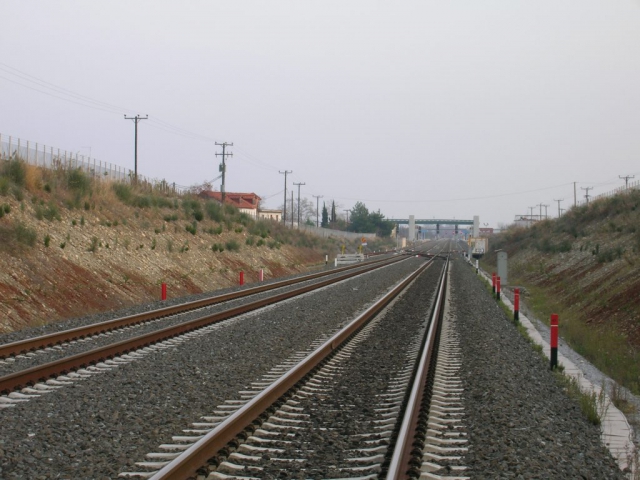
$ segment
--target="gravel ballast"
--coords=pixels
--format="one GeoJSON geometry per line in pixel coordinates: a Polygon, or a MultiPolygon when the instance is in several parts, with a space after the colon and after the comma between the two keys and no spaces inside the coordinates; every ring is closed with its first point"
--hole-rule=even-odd
{"type": "Polygon", "coordinates": [[[469,432],[469,449],[463,461],[470,468],[466,474],[474,478],[625,479],[606,448],[601,444],[599,427],[589,423],[583,415],[577,402],[566,395],[553,373],[549,371],[548,362],[532,349],[531,344],[522,336],[493,299],[473,269],[458,258],[453,263],[451,308],[460,328],[460,340],[463,357],[461,376],[465,385],[466,426],[469,432]]]}
{"type": "Polygon", "coordinates": [[[21,478],[116,478],[119,472],[137,470],[134,464],[174,435],[227,399],[237,398],[237,392],[295,352],[306,348],[317,338],[328,334],[363,310],[382,294],[420,265],[425,259],[410,258],[405,261],[279,304],[230,322],[221,323],[214,333],[196,338],[178,347],[160,351],[113,370],[102,373],[14,407],[0,410],[0,478],[14,479],[21,478]]]}

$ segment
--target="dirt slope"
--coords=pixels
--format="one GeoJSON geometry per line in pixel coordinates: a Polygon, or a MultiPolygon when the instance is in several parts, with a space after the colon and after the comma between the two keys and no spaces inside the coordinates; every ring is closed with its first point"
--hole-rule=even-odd
{"type": "Polygon", "coordinates": [[[231,228],[207,219],[198,222],[196,235],[186,232],[185,225],[191,224],[179,210],[177,220],[165,221],[166,213],[159,209],[143,209],[125,206],[112,197],[93,202],[88,210],[56,207],[59,218],[37,220],[37,208],[43,208],[39,200],[47,195],[43,193],[30,198],[29,193],[20,201],[10,196],[0,196],[0,207],[9,205],[9,212],[0,219],[0,333],[25,327],[159,299],[162,281],[167,283],[169,298],[203,292],[237,284],[240,271],[244,271],[247,283],[257,281],[259,269],[264,269],[265,279],[301,271],[311,264],[324,263],[324,250],[276,243],[271,237],[264,238],[266,244],[247,246],[246,239],[251,236],[243,225],[233,224],[231,228]],[[36,233],[34,246],[11,243],[2,235],[16,230],[17,226],[36,233]],[[212,251],[214,242],[222,246],[234,239],[240,247],[238,251],[212,251]],[[215,227],[224,229],[220,234],[208,233],[215,227]],[[46,235],[50,245],[45,246],[46,235]]]}

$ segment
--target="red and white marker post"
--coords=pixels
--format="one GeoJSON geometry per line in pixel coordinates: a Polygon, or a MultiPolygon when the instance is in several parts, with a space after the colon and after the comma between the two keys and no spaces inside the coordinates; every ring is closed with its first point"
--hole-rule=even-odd
{"type": "Polygon", "coordinates": [[[244,285],[244,272],[242,271],[240,271],[239,278],[239,282],[240,286],[244,285]]]}
{"type": "Polygon", "coordinates": [[[517,322],[519,321],[519,312],[520,296],[520,292],[519,288],[515,288],[514,291],[514,321],[517,322]]]}
{"type": "Polygon", "coordinates": [[[264,274],[263,269],[260,269],[259,274],[259,280],[261,283],[264,279],[264,274]]]}
{"type": "Polygon", "coordinates": [[[496,290],[496,274],[494,271],[492,274],[492,292],[495,296],[496,290]]]}
{"type": "Polygon", "coordinates": [[[499,302],[500,301],[501,289],[501,281],[499,276],[497,276],[496,279],[496,298],[499,302]]]}
{"type": "Polygon", "coordinates": [[[558,363],[558,314],[551,314],[550,327],[550,369],[552,370],[556,368],[558,363]]]}

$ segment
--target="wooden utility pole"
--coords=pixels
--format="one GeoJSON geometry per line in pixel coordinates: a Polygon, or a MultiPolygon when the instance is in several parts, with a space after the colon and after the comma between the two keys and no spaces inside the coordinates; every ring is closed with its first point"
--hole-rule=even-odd
{"type": "Polygon", "coordinates": [[[127,117],[125,113],[124,118],[133,120],[135,125],[134,142],[135,146],[134,147],[134,183],[137,184],[137,155],[138,133],[138,123],[142,120],[148,119],[148,114],[144,117],[137,115],[134,117],[127,117]]]}
{"type": "MultiPolygon", "coordinates": [[[[295,182],[292,184],[298,186],[298,205],[297,220],[298,228],[299,230],[300,222],[300,188],[302,185],[306,185],[307,184],[302,182],[298,183],[295,183],[295,182]]],[[[292,213],[293,215],[293,211],[292,209],[292,213]]]]}
{"type": "Polygon", "coordinates": [[[283,220],[283,225],[286,225],[286,216],[287,194],[287,174],[292,173],[292,171],[289,171],[285,170],[284,172],[280,171],[279,172],[280,174],[284,174],[284,196],[283,211],[282,222],[283,220]]]}
{"type": "Polygon", "coordinates": [[[225,181],[226,165],[225,161],[227,156],[232,157],[234,153],[226,153],[226,146],[233,146],[233,143],[226,143],[228,142],[219,143],[215,142],[215,145],[222,146],[222,153],[216,153],[215,156],[222,156],[222,162],[219,167],[219,171],[221,172],[222,176],[221,190],[222,204],[224,207],[226,195],[225,186],[225,181]]]}
{"type": "Polygon", "coordinates": [[[313,195],[311,196],[317,199],[316,217],[317,217],[316,226],[318,229],[319,225],[319,199],[324,197],[320,195],[313,195]]]}

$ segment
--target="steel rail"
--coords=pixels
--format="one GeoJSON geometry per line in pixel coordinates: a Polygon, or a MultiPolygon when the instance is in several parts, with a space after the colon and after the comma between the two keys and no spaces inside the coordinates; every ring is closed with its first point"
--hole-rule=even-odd
{"type": "Polygon", "coordinates": [[[9,392],[40,381],[45,381],[50,378],[112,358],[118,355],[127,353],[209,325],[224,320],[276,303],[373,270],[389,265],[388,263],[378,262],[365,268],[347,272],[339,276],[272,296],[206,316],[101,347],[82,353],[20,371],[0,378],[0,393],[9,392]]]}
{"type": "Polygon", "coordinates": [[[247,403],[151,477],[151,480],[182,480],[189,477],[206,464],[208,460],[214,456],[248,427],[260,416],[358,330],[383,309],[419,275],[432,265],[434,261],[428,261],[403,280],[368,309],[299,363],[288,372],[262,391],[247,403]]]}
{"type": "MultiPolygon", "coordinates": [[[[25,353],[75,340],[80,339],[149,321],[164,317],[181,313],[272,290],[288,286],[364,266],[359,263],[356,267],[352,265],[337,268],[327,272],[319,272],[304,276],[272,283],[177,305],[162,308],[142,313],[75,328],[0,345],[0,359],[25,353]]],[[[375,260],[367,263],[368,265],[388,262],[390,265],[407,257],[402,256],[390,259],[375,260]]]]}
{"type": "Polygon", "coordinates": [[[412,455],[413,444],[419,420],[421,407],[425,394],[425,388],[427,384],[427,375],[431,363],[438,330],[443,314],[449,263],[448,258],[441,274],[439,289],[432,313],[428,330],[424,343],[413,384],[397,438],[385,480],[402,480],[409,479],[410,462],[412,455]]]}

